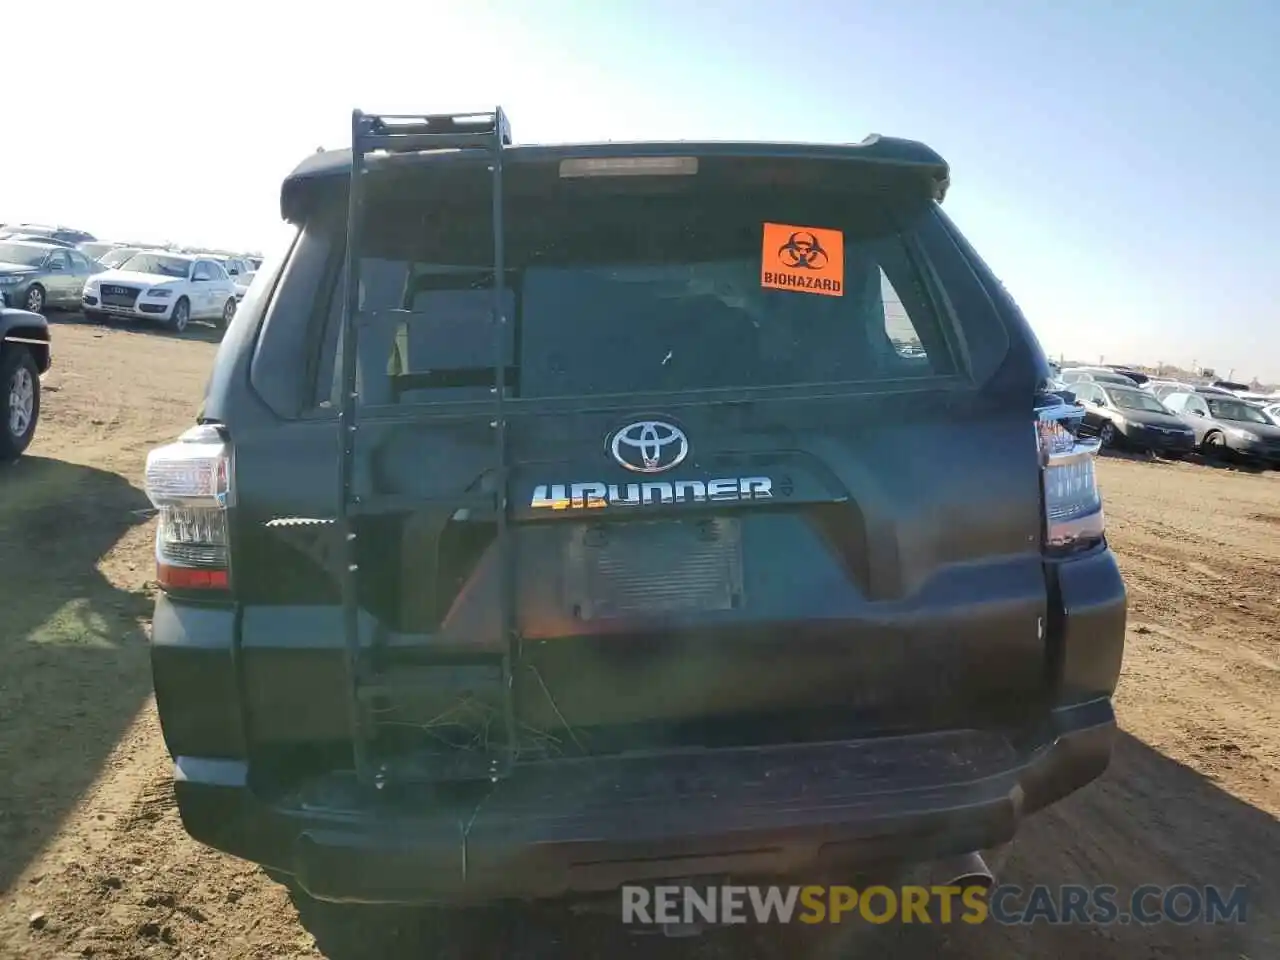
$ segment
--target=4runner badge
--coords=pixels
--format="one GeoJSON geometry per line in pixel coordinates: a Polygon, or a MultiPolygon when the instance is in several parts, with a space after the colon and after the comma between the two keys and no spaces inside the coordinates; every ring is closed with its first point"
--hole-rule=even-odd
{"type": "Polygon", "coordinates": [[[607,484],[603,482],[581,482],[566,484],[539,484],[534,489],[530,505],[532,509],[569,510],[665,505],[685,503],[764,501],[773,499],[772,480],[766,477],[718,478],[706,481],[694,480],[656,481],[622,484],[607,484]]]}

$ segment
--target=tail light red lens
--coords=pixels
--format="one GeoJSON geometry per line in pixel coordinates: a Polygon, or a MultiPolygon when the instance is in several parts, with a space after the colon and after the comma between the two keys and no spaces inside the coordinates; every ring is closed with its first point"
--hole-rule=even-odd
{"type": "Polygon", "coordinates": [[[233,473],[230,447],[216,425],[200,425],[185,432],[177,441],[149,452],[146,468],[146,494],[159,512],[156,539],[157,579],[163,588],[181,590],[226,590],[230,588],[228,511],[233,504],[233,473]]]}

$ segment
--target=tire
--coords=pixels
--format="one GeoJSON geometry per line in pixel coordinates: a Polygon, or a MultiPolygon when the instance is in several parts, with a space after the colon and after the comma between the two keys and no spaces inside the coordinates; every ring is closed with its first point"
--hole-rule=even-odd
{"type": "Polygon", "coordinates": [[[14,460],[25,451],[35,434],[40,408],[40,384],[39,373],[35,360],[25,347],[10,344],[0,356],[0,461],[14,460]]]}
{"type": "Polygon", "coordinates": [[[104,324],[109,323],[109,315],[104,312],[85,309],[81,311],[86,322],[104,324]]]}
{"type": "Polygon", "coordinates": [[[219,330],[225,330],[229,325],[234,317],[237,306],[237,301],[233,298],[229,298],[224,305],[222,312],[215,324],[219,330]]]}
{"type": "Polygon", "coordinates": [[[1217,431],[1210,431],[1204,438],[1201,445],[1202,454],[1207,458],[1224,459],[1226,451],[1225,438],[1223,434],[1217,431]]]}
{"type": "Polygon", "coordinates": [[[47,301],[46,291],[39,283],[31,285],[23,299],[22,309],[34,313],[43,314],[47,301]]]}
{"type": "Polygon", "coordinates": [[[186,297],[180,297],[176,303],[168,323],[169,327],[174,333],[181,334],[185,332],[190,321],[190,303],[186,297]]]}
{"type": "Polygon", "coordinates": [[[1102,424],[1098,432],[1098,436],[1102,446],[1109,449],[1115,448],[1117,444],[1118,433],[1114,425],[1109,421],[1102,424]]]}

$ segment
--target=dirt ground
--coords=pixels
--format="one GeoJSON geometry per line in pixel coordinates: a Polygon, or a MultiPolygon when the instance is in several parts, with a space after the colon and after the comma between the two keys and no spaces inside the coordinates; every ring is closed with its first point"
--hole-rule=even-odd
{"type": "MultiPolygon", "coordinates": [[[[515,913],[441,922],[422,912],[307,909],[301,919],[285,891],[252,866],[201,848],[184,836],[171,799],[170,772],[150,694],[145,632],[151,605],[151,524],[139,486],[145,451],[191,423],[216,346],[195,328],[183,339],[145,330],[109,330],[63,321],[55,329],[56,366],[47,378],[40,435],[25,459],[0,471],[0,576],[5,604],[0,626],[0,957],[48,958],[537,957],[599,955],[847,957],[853,949],[838,928],[736,929],[691,941],[628,937],[607,917],[566,920],[557,913],[515,913]]],[[[1280,503],[1280,475],[1107,457],[1100,466],[1112,538],[1130,589],[1130,634],[1117,705],[1125,733],[1106,777],[1027,823],[1000,880],[1012,883],[1111,883],[1126,891],[1143,883],[1248,885],[1248,921],[1223,926],[996,927],[936,929],[903,956],[967,958],[1133,958],[1263,960],[1280,956],[1280,503]]]]}

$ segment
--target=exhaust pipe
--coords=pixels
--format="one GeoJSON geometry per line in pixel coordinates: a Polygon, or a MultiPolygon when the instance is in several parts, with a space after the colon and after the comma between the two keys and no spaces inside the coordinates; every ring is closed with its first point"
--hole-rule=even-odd
{"type": "Polygon", "coordinates": [[[935,862],[930,871],[931,884],[961,887],[979,886],[989,891],[995,884],[995,878],[980,854],[977,851],[935,862]]]}

